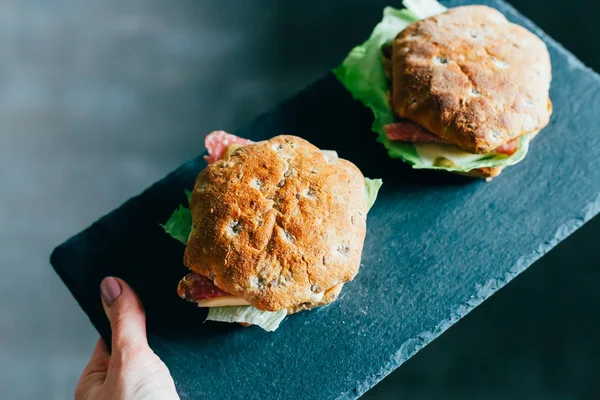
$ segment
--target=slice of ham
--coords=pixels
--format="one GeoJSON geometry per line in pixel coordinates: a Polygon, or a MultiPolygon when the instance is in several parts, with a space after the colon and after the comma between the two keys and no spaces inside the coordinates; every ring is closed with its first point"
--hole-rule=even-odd
{"type": "Polygon", "coordinates": [[[417,143],[448,143],[430,132],[426,129],[417,124],[407,120],[399,122],[385,125],[384,130],[388,139],[394,141],[417,143]]]}
{"type": "Polygon", "coordinates": [[[183,278],[179,282],[177,290],[178,294],[181,298],[191,302],[197,302],[201,300],[225,296],[230,296],[230,294],[215,286],[211,280],[201,275],[194,273],[189,273],[183,278]]]}
{"type": "Polygon", "coordinates": [[[519,146],[519,142],[516,138],[502,145],[495,149],[496,154],[497,153],[504,154],[508,156],[512,155],[518,150],[519,146]]]}
{"type": "MultiPolygon", "coordinates": [[[[415,143],[430,143],[451,144],[428,131],[428,130],[413,122],[408,120],[401,120],[403,121],[385,125],[384,129],[386,136],[389,140],[395,141],[415,143]]],[[[519,142],[516,138],[506,143],[495,149],[495,152],[509,156],[513,155],[518,150],[519,142]]]]}
{"type": "Polygon", "coordinates": [[[205,156],[205,158],[209,164],[220,160],[224,155],[229,145],[236,144],[243,146],[253,143],[252,141],[228,133],[220,130],[218,131],[214,131],[207,136],[205,140],[205,146],[210,156],[205,156]]]}

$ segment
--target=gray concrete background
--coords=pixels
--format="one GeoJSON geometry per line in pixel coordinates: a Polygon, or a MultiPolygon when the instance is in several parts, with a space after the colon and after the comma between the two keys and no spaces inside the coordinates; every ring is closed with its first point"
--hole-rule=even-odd
{"type": "MultiPolygon", "coordinates": [[[[327,41],[351,32],[352,21],[343,19],[344,8],[365,6],[361,1],[302,2],[225,0],[110,0],[81,2],[73,0],[0,0],[0,265],[0,397],[10,399],[71,399],[73,388],[98,336],[46,261],[52,248],[202,150],[204,133],[216,128],[233,129],[305,86],[341,59],[343,53],[331,51],[327,41]]],[[[591,358],[599,353],[595,338],[599,332],[590,314],[600,302],[588,289],[598,276],[597,239],[600,227],[597,219],[564,244],[370,392],[366,397],[445,398],[490,398],[499,394],[538,398],[578,397],[575,389],[600,370],[591,358]]],[[[513,2],[596,69],[600,64],[593,39],[599,36],[590,27],[596,15],[584,1],[576,8],[531,1],[513,2]],[[594,34],[583,43],[578,37],[594,34]],[[564,18],[567,9],[573,18],[564,18]]]]}

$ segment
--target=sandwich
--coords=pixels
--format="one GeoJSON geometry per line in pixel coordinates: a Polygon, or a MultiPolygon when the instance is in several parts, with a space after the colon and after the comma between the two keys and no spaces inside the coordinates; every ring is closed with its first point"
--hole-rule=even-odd
{"type": "Polygon", "coordinates": [[[166,232],[186,245],[183,260],[190,272],[179,282],[177,292],[183,299],[209,309],[207,320],[259,326],[268,331],[274,331],[287,315],[328,304],[336,300],[345,283],[351,281],[358,273],[366,229],[367,212],[374,202],[382,180],[366,179],[354,164],[338,157],[337,152],[321,150],[300,137],[285,135],[255,143],[221,131],[216,131],[206,136],[208,166],[198,175],[192,192],[187,192],[189,208],[180,205],[163,227],[166,232]]]}
{"type": "Polygon", "coordinates": [[[552,110],[549,92],[551,77],[550,57],[543,41],[525,28],[509,22],[501,12],[487,6],[466,6],[447,9],[434,0],[404,0],[405,9],[385,8],[382,22],[377,25],[369,39],[352,51],[334,73],[352,95],[374,111],[374,122],[372,128],[378,135],[378,139],[386,148],[390,157],[402,159],[417,169],[441,170],[490,180],[501,173],[503,168],[520,162],[527,154],[530,142],[549,122],[552,110]]]}

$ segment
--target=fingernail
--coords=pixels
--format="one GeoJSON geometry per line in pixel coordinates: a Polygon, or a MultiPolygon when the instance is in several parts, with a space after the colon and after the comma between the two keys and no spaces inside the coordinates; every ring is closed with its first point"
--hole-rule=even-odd
{"type": "Polygon", "coordinates": [[[108,306],[111,306],[116,299],[118,298],[122,291],[121,287],[118,281],[113,277],[107,277],[102,280],[100,287],[101,295],[103,299],[108,306]]]}

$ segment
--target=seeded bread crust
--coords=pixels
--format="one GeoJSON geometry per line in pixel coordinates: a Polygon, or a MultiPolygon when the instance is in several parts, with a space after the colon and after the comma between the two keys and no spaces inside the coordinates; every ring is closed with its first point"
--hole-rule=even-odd
{"type": "Polygon", "coordinates": [[[508,141],[543,128],[548,124],[552,110],[549,94],[551,75],[550,57],[543,41],[523,27],[511,23],[497,10],[484,6],[466,6],[451,9],[445,13],[415,22],[399,33],[392,45],[392,106],[397,116],[412,120],[438,136],[470,153],[488,153],[508,141]]]}
{"type": "Polygon", "coordinates": [[[454,171],[453,173],[460,175],[472,177],[485,179],[487,181],[491,181],[495,177],[501,174],[502,170],[506,167],[502,166],[496,167],[490,167],[474,169],[466,172],[458,172],[454,171]]]}
{"type": "Polygon", "coordinates": [[[336,300],[341,292],[344,284],[340,284],[325,291],[323,297],[320,301],[306,302],[291,308],[287,309],[289,315],[302,311],[309,310],[316,307],[328,304],[336,300]]]}
{"type": "Polygon", "coordinates": [[[191,199],[192,229],[185,252],[184,263],[191,270],[209,278],[222,290],[245,299],[260,310],[276,311],[284,308],[291,312],[314,307],[335,300],[344,283],[354,278],[358,271],[366,230],[367,207],[365,197],[364,177],[355,165],[334,155],[323,152],[305,140],[294,136],[278,136],[272,139],[239,148],[227,158],[210,165],[198,175],[191,199]]]}

